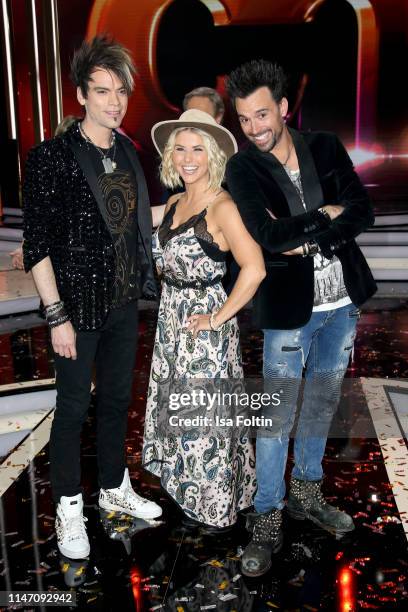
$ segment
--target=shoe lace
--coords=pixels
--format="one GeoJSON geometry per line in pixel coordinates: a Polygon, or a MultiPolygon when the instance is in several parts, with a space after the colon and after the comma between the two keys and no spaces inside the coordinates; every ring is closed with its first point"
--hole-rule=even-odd
{"type": "Polygon", "coordinates": [[[142,504],[147,504],[148,502],[148,500],[144,498],[134,491],[133,488],[128,488],[126,491],[126,495],[135,501],[142,504]]]}
{"type": "Polygon", "coordinates": [[[73,540],[86,536],[86,530],[85,523],[88,519],[82,515],[78,515],[80,516],[75,516],[68,519],[67,523],[67,527],[68,539],[73,540]]]}

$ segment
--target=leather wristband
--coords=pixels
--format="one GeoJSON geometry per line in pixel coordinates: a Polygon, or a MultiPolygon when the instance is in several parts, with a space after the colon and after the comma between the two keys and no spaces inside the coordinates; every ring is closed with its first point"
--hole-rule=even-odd
{"type": "Polygon", "coordinates": [[[67,313],[64,311],[60,313],[54,317],[47,319],[47,322],[50,328],[54,328],[59,326],[69,321],[69,317],[67,313]]]}

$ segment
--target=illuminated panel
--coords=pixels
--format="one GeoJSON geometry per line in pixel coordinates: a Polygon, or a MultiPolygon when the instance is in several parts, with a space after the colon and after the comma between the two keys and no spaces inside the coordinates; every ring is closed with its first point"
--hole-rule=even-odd
{"type": "Polygon", "coordinates": [[[6,62],[7,85],[9,120],[9,135],[11,139],[17,140],[16,111],[14,94],[13,77],[11,55],[11,45],[10,43],[11,39],[10,24],[7,4],[7,0],[2,0],[3,25],[6,62]]]}
{"type": "Polygon", "coordinates": [[[38,130],[38,137],[40,141],[44,140],[44,130],[42,110],[41,88],[40,77],[38,42],[37,20],[36,13],[35,0],[31,0],[30,5],[30,13],[33,41],[33,45],[34,71],[35,69],[34,79],[35,85],[34,98],[36,106],[36,112],[38,124],[37,126],[38,130]]]}
{"type": "Polygon", "coordinates": [[[339,599],[339,608],[340,612],[353,612],[355,609],[355,603],[353,593],[353,579],[352,572],[349,568],[345,567],[340,570],[339,575],[338,581],[339,599]]]}
{"type": "Polygon", "coordinates": [[[170,104],[163,93],[157,73],[157,40],[160,21],[169,4],[173,1],[171,0],[162,4],[155,13],[152,18],[151,26],[149,30],[148,45],[149,45],[148,54],[148,58],[149,68],[152,80],[152,83],[161,101],[166,104],[170,110],[177,113],[178,112],[178,108],[170,104]]]}
{"type": "Polygon", "coordinates": [[[54,68],[55,96],[57,119],[58,123],[60,123],[63,117],[62,98],[61,71],[60,67],[59,48],[58,23],[57,7],[56,0],[51,0],[51,10],[52,32],[52,49],[54,68]]]}
{"type": "Polygon", "coordinates": [[[408,159],[408,153],[384,153],[379,145],[375,145],[370,147],[362,145],[358,147],[347,148],[349,154],[354,166],[360,170],[380,164],[387,160],[402,159],[400,160],[408,159]]]}
{"type": "Polygon", "coordinates": [[[227,25],[230,21],[230,17],[225,7],[222,3],[217,0],[200,0],[208,9],[211,13],[216,26],[227,25]]]}
{"type": "Polygon", "coordinates": [[[359,147],[362,139],[369,140],[375,135],[377,88],[378,80],[378,59],[379,37],[378,29],[373,8],[368,0],[347,0],[353,8],[356,14],[358,29],[357,85],[356,109],[355,146],[359,147]]]}

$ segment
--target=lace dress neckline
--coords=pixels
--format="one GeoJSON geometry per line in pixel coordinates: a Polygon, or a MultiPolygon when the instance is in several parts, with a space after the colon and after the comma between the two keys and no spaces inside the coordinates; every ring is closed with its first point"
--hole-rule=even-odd
{"type": "Polygon", "coordinates": [[[176,227],[172,227],[173,223],[175,210],[179,200],[178,198],[175,202],[173,202],[166,216],[167,217],[168,215],[170,223],[168,225],[168,230],[171,232],[175,232],[181,228],[187,225],[192,221],[200,217],[204,213],[206,213],[208,206],[198,213],[190,217],[176,227]]]}
{"type": "Polygon", "coordinates": [[[211,234],[207,228],[206,215],[208,208],[208,206],[198,213],[190,217],[175,228],[171,227],[173,222],[175,209],[179,200],[175,200],[167,212],[158,231],[159,240],[163,247],[164,247],[167,242],[179,234],[193,227],[195,236],[197,237],[200,242],[203,241],[216,249],[226,257],[227,251],[222,250],[211,234]]]}

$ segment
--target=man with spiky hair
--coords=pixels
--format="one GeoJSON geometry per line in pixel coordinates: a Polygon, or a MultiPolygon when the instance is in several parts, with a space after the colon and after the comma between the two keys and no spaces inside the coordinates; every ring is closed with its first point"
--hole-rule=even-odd
{"type": "Polygon", "coordinates": [[[341,386],[352,348],[360,306],[376,291],[376,285],[366,262],[354,238],[374,222],[374,217],[368,196],[343,145],[333,133],[299,132],[284,124],[288,109],[285,74],[279,65],[263,60],[254,60],[238,67],[229,76],[227,90],[250,146],[231,158],[227,167],[228,188],[250,233],[262,247],[267,274],[254,299],[253,313],[255,325],[264,332],[264,353],[263,372],[266,386],[279,382],[277,389],[282,390],[280,406],[272,413],[273,426],[266,431],[258,432],[256,452],[257,491],[254,502],[256,512],[248,518],[247,527],[253,536],[242,557],[243,574],[259,577],[271,568],[271,554],[278,551],[282,544],[281,524],[285,493],[284,478],[287,460],[289,436],[294,422],[302,372],[305,376],[305,384],[294,445],[294,461],[287,507],[290,516],[297,519],[308,519],[330,532],[341,535],[354,529],[352,518],[326,502],[321,491],[323,473],[322,464],[328,430],[339,400],[341,386]]]}
{"type": "Polygon", "coordinates": [[[71,74],[79,103],[84,109],[84,119],[72,123],[62,134],[33,148],[27,159],[24,189],[24,260],[26,272],[31,270],[50,330],[55,357],[57,400],[50,438],[50,469],[53,497],[57,505],[56,529],[59,549],[68,558],[81,558],[89,555],[90,547],[84,522],[80,464],[80,434],[88,412],[93,365],[96,366],[97,398],[97,454],[100,491],[99,504],[104,510],[125,512],[133,516],[150,519],[161,515],[161,508],[155,503],[136,494],[131,485],[125,457],[125,440],[138,332],[138,300],[142,295],[152,297],[155,292],[151,253],[151,216],[145,179],[135,150],[131,142],[116,131],[124,118],[133,85],[134,66],[129,51],[104,34],[84,43],[73,57],[71,74]]]}

